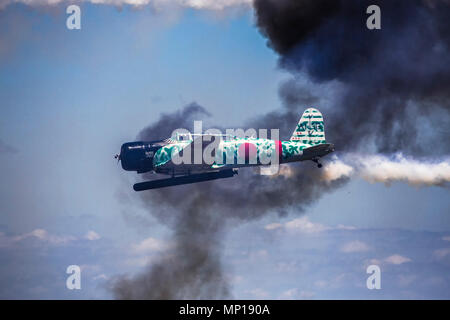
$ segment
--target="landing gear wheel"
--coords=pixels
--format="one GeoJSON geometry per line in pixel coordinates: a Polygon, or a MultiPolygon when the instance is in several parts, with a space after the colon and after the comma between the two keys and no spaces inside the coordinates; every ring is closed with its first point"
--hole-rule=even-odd
{"type": "Polygon", "coordinates": [[[318,168],[322,168],[322,164],[319,162],[319,158],[312,158],[314,159],[310,159],[317,164],[318,168]]]}

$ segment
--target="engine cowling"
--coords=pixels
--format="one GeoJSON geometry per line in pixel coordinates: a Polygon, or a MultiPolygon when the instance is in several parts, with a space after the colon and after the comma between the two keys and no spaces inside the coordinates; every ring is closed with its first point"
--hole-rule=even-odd
{"type": "Polygon", "coordinates": [[[147,142],[138,141],[134,142],[128,142],[123,144],[121,148],[120,157],[121,164],[123,169],[127,171],[135,171],[138,173],[142,173],[154,170],[153,169],[153,158],[156,151],[162,147],[161,142],[147,142]]]}

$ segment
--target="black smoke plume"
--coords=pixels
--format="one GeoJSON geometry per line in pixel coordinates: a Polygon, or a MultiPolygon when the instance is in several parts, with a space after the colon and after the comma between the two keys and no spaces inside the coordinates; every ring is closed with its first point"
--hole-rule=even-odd
{"type": "MultiPolygon", "coordinates": [[[[416,155],[429,155],[432,148],[433,153],[446,154],[450,151],[450,136],[448,132],[450,101],[450,24],[448,18],[450,14],[450,2],[443,0],[388,0],[384,1],[312,0],[254,0],[257,27],[268,40],[268,45],[280,54],[279,65],[297,75],[306,77],[317,85],[333,81],[341,84],[341,88],[328,105],[318,106],[323,110],[327,120],[327,134],[340,150],[354,150],[365,145],[374,145],[377,151],[385,153],[401,152],[416,155]],[[366,26],[366,8],[374,3],[381,8],[381,30],[369,30],[366,26]]],[[[295,94],[288,90],[280,95],[288,103],[289,95],[295,94]]]]}
{"type": "MultiPolygon", "coordinates": [[[[250,169],[240,170],[239,175],[225,181],[214,181],[154,190],[139,193],[149,213],[171,228],[174,233],[172,241],[174,248],[164,255],[145,272],[133,278],[122,277],[114,283],[113,294],[120,299],[213,299],[230,297],[227,278],[223,269],[221,258],[222,239],[227,226],[258,218],[273,210],[281,215],[285,214],[288,208],[295,208],[299,214],[310,204],[327,191],[347,181],[343,179],[331,183],[320,180],[320,171],[312,165],[307,164],[301,166],[292,164],[290,178],[283,175],[271,177],[257,175],[250,169]]],[[[192,103],[176,113],[163,115],[159,121],[141,131],[137,139],[152,140],[159,137],[168,137],[174,128],[184,128],[192,130],[193,120],[198,120],[209,113],[198,104],[192,103]]],[[[259,118],[260,128],[270,128],[271,116],[259,118]]],[[[298,120],[298,113],[290,122],[290,134],[298,120]]],[[[152,175],[144,174],[143,180],[154,179],[152,175]]]]}

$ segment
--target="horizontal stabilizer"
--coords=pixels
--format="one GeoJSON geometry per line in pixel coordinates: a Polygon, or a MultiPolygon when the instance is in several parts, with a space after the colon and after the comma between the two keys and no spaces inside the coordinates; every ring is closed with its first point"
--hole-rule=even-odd
{"type": "Polygon", "coordinates": [[[329,143],[323,143],[325,144],[321,144],[310,147],[303,150],[303,155],[304,159],[311,159],[324,156],[332,152],[334,152],[334,145],[329,143]]]}

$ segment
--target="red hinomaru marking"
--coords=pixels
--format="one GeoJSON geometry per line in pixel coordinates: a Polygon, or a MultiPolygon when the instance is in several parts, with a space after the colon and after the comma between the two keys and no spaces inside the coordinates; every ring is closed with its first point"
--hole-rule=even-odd
{"type": "Polygon", "coordinates": [[[256,158],[257,154],[257,149],[255,145],[251,143],[245,142],[241,144],[238,149],[238,154],[240,158],[245,159],[246,163],[247,162],[256,158]]]}
{"type": "Polygon", "coordinates": [[[279,163],[281,163],[282,157],[282,142],[279,140],[275,140],[275,146],[276,152],[278,155],[279,163]]]}

